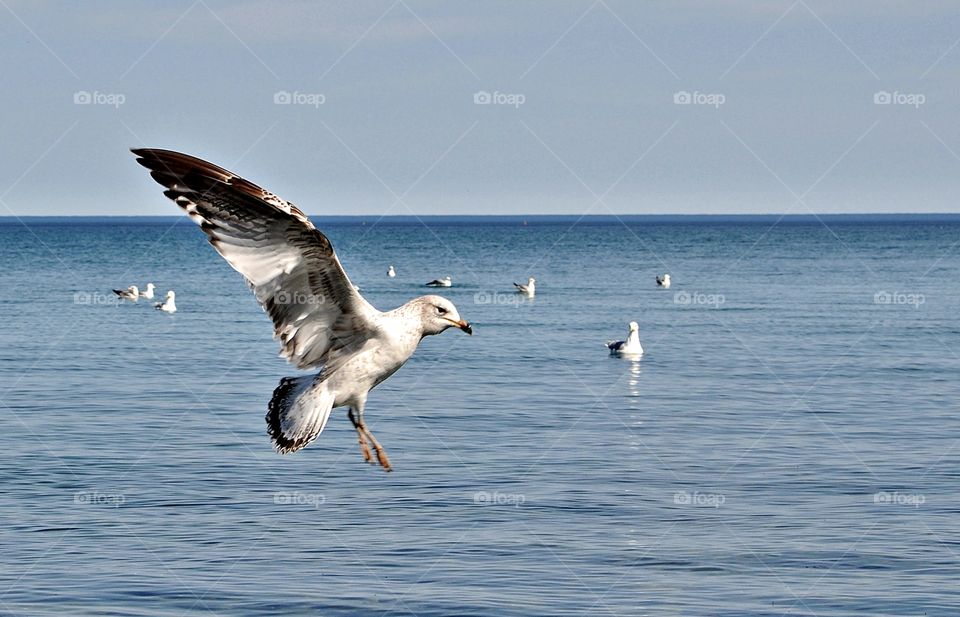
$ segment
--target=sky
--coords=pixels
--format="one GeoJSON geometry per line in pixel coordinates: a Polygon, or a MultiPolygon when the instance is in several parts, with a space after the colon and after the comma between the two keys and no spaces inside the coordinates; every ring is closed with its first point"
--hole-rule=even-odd
{"type": "Polygon", "coordinates": [[[683,0],[635,1],[464,2],[403,0],[326,2],[299,0],[92,1],[0,0],[0,215],[173,215],[179,212],[128,153],[130,147],[162,147],[193,154],[232,170],[317,215],[867,213],[956,211],[960,165],[960,12],[952,2],[683,0]]]}

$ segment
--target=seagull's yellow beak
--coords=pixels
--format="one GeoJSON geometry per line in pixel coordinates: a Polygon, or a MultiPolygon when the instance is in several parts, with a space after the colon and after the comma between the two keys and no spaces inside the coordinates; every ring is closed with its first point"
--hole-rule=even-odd
{"type": "Polygon", "coordinates": [[[460,329],[465,332],[469,335],[472,335],[472,328],[470,324],[464,320],[455,321],[453,320],[447,319],[452,325],[460,329]]]}

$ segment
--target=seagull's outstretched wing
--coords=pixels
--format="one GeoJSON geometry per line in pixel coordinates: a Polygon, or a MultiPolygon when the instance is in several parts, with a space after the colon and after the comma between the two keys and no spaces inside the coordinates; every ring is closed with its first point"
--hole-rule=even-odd
{"type": "Polygon", "coordinates": [[[342,267],[328,238],[314,227],[306,215],[292,204],[229,171],[192,156],[161,149],[134,149],[138,162],[151,171],[151,177],[168,189],[163,193],[183,208],[208,236],[210,242],[229,264],[246,278],[260,303],[273,320],[275,336],[281,340],[282,355],[300,369],[320,367],[359,348],[376,333],[378,311],[357,292],[342,267]]]}

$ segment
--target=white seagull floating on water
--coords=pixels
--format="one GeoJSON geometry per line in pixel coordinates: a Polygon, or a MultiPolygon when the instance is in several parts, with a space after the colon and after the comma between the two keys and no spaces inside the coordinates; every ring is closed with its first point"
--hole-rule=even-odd
{"type": "Polygon", "coordinates": [[[665,274],[662,276],[657,275],[656,280],[657,286],[665,289],[669,289],[671,284],[671,278],[669,274],[665,274]]]}
{"type": "Polygon", "coordinates": [[[535,284],[536,282],[535,278],[530,277],[526,285],[517,283],[515,282],[513,283],[519,293],[522,293],[532,297],[536,292],[535,284]]]}
{"type": "Polygon", "coordinates": [[[133,302],[137,302],[140,295],[140,291],[136,285],[130,285],[126,290],[114,289],[113,292],[123,300],[128,300],[133,302]]]}
{"type": "Polygon", "coordinates": [[[392,278],[396,277],[396,272],[393,265],[390,265],[387,272],[388,277],[392,278]]]}
{"type": "Polygon", "coordinates": [[[150,300],[154,299],[154,294],[155,286],[152,282],[148,283],[145,290],[140,292],[140,296],[150,300]]]}
{"type": "Polygon", "coordinates": [[[629,323],[629,332],[626,341],[607,341],[606,346],[612,355],[629,356],[638,356],[644,353],[639,337],[639,327],[637,322],[633,321],[629,323]]]}
{"type": "Polygon", "coordinates": [[[320,369],[318,374],[283,378],[274,392],[266,416],[268,431],[279,453],[296,452],[318,437],[335,407],[347,406],[364,458],[372,463],[371,444],[380,465],[388,472],[392,468],[384,450],[364,423],[364,408],[369,391],[397,371],[411,356],[424,336],[439,334],[452,326],[472,335],[472,329],[449,300],[438,296],[422,296],[386,313],[377,310],[355,291],[330,242],[296,206],[224,169],[197,158],[168,150],[134,149],[134,154],[155,180],[168,189],[163,193],[182,207],[207,235],[211,244],[231,266],[244,276],[261,305],[273,320],[275,336],[280,339],[283,356],[300,369],[320,369]]]}
{"type": "Polygon", "coordinates": [[[166,295],[164,302],[159,302],[155,303],[155,308],[168,313],[175,313],[177,309],[175,302],[175,293],[173,290],[169,290],[166,295]]]}
{"type": "Polygon", "coordinates": [[[426,283],[426,286],[431,287],[452,287],[452,279],[450,275],[442,279],[436,279],[430,282],[426,283]]]}

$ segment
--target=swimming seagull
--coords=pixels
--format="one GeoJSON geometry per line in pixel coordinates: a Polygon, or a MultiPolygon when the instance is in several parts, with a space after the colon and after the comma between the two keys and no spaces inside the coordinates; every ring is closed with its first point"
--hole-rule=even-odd
{"type": "Polygon", "coordinates": [[[611,355],[630,356],[638,356],[644,354],[639,338],[639,327],[637,322],[633,321],[629,323],[629,332],[626,341],[607,341],[606,346],[610,351],[611,355]]]}
{"type": "Polygon", "coordinates": [[[669,289],[671,284],[670,276],[669,274],[665,274],[661,276],[657,275],[656,280],[657,286],[665,289],[669,289]]]}
{"type": "Polygon", "coordinates": [[[436,279],[425,284],[430,287],[452,287],[452,279],[450,275],[442,279],[436,279]]]}
{"type": "Polygon", "coordinates": [[[164,302],[159,302],[155,303],[155,308],[168,313],[175,313],[177,309],[175,302],[175,293],[173,290],[169,290],[166,295],[166,298],[164,302]]]}
{"type": "Polygon", "coordinates": [[[390,265],[387,272],[388,277],[392,278],[396,277],[396,272],[393,265],[390,265]]]}
{"type": "Polygon", "coordinates": [[[114,289],[113,292],[123,300],[128,300],[133,302],[137,302],[140,295],[138,287],[134,285],[130,285],[126,290],[114,289]]]}
{"type": "Polygon", "coordinates": [[[148,283],[145,290],[140,292],[140,296],[150,300],[154,299],[154,294],[155,286],[152,282],[148,283]]]}
{"type": "Polygon", "coordinates": [[[536,281],[534,277],[530,277],[526,285],[514,282],[513,284],[517,289],[518,293],[522,293],[532,297],[534,296],[536,291],[535,286],[536,281]]]}
{"type": "Polygon", "coordinates": [[[368,429],[363,415],[369,391],[394,373],[409,359],[424,336],[439,334],[452,326],[472,335],[472,329],[449,300],[438,296],[421,296],[390,312],[379,312],[355,290],[329,241],[296,206],[228,171],[203,160],[168,150],[134,149],[139,163],[150,170],[153,178],[168,189],[163,193],[184,209],[198,223],[220,255],[247,280],[258,301],[273,320],[275,337],[281,340],[281,354],[299,369],[320,369],[318,374],[283,378],[273,393],[266,416],[268,432],[279,453],[296,452],[318,437],[335,407],[348,406],[348,416],[357,432],[361,452],[367,461],[372,463],[371,445],[381,466],[388,472],[392,468],[384,449],[368,429]]]}

